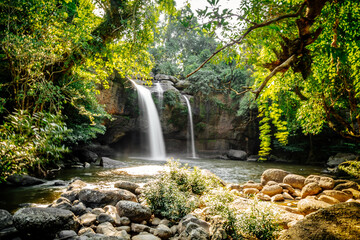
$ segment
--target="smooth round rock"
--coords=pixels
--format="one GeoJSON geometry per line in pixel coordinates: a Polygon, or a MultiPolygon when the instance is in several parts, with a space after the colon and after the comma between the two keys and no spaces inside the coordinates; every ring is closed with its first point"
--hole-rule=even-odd
{"type": "Polygon", "coordinates": [[[131,221],[139,223],[143,221],[148,221],[151,217],[152,214],[150,208],[147,207],[135,202],[122,200],[123,201],[119,201],[116,205],[116,208],[120,217],[126,217],[130,219],[131,221]]]}

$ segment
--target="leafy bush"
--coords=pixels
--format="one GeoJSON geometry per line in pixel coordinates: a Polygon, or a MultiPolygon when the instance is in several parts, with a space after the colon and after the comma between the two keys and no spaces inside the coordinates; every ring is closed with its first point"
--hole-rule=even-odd
{"type": "Polygon", "coordinates": [[[16,173],[23,173],[29,171],[38,171],[39,174],[46,175],[46,173],[43,169],[43,166],[54,160],[60,159],[63,153],[67,152],[68,150],[62,143],[64,136],[69,132],[62,120],[60,116],[47,113],[36,113],[31,115],[25,111],[19,110],[8,116],[5,123],[0,128],[0,136],[1,140],[0,145],[0,182],[6,181],[7,177],[16,173]]]}
{"type": "Polygon", "coordinates": [[[173,220],[177,221],[199,206],[199,195],[203,194],[208,191],[213,187],[220,184],[215,176],[206,176],[197,168],[193,168],[192,172],[188,166],[181,167],[180,162],[169,161],[166,166],[168,167],[168,171],[162,172],[158,179],[145,187],[144,197],[149,206],[155,214],[173,220]]]}

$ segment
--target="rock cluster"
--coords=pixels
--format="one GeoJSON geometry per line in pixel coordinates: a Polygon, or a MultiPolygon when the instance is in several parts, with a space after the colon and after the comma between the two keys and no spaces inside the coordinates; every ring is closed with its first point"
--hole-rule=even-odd
{"type": "Polygon", "coordinates": [[[165,219],[156,218],[148,207],[143,205],[138,202],[137,188],[140,188],[137,184],[129,182],[121,181],[114,183],[115,189],[95,189],[87,188],[87,184],[79,180],[77,180],[68,186],[67,191],[62,194],[61,197],[45,208],[33,207],[35,208],[23,208],[19,210],[13,215],[4,210],[0,210],[0,239],[13,239],[17,237],[20,239],[42,239],[93,240],[98,239],[141,240],[182,239],[180,240],[195,239],[204,240],[209,238],[209,224],[191,215],[187,215],[178,223],[171,222],[165,219]]]}
{"type": "Polygon", "coordinates": [[[300,213],[305,215],[341,202],[360,202],[360,193],[358,184],[352,181],[346,180],[334,180],[333,178],[325,176],[311,175],[306,178],[302,176],[290,173],[280,169],[269,169],[264,171],[261,177],[261,183],[257,183],[250,181],[243,185],[231,185],[229,189],[236,189],[246,195],[256,195],[259,200],[277,202],[287,200],[298,200],[296,204],[298,208],[287,209],[290,211],[300,213]]]}

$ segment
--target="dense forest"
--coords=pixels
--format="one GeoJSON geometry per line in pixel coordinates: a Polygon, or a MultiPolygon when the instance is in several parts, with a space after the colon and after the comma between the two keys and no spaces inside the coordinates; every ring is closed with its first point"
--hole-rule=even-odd
{"type": "MultiPolygon", "coordinates": [[[[100,85],[108,87],[109,76],[116,71],[123,78],[135,76],[146,81],[150,79],[150,72],[170,75],[189,81],[188,93],[201,95],[205,100],[215,93],[230,95],[238,106],[237,115],[253,109],[258,111],[261,144],[259,154],[263,161],[270,154],[274,139],[281,145],[286,145],[290,136],[299,135],[316,135],[326,131],[333,131],[345,140],[349,151],[359,154],[358,145],[360,138],[360,2],[348,0],[286,0],[274,1],[244,0],[239,2],[236,9],[220,8],[223,0],[208,0],[208,7],[194,11],[188,5],[181,9],[171,0],[49,0],[1,0],[0,5],[0,104],[0,181],[5,181],[10,174],[27,172],[42,175],[75,146],[89,141],[105,131],[103,120],[112,118],[97,101],[96,96],[100,85]]],[[[345,166],[346,170],[356,175],[360,167],[357,161],[345,166]]]]}

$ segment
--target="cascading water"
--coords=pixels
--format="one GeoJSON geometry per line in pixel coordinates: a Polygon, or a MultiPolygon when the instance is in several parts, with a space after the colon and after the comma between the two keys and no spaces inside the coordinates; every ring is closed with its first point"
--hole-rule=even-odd
{"type": "Polygon", "coordinates": [[[132,80],[130,80],[134,85],[137,90],[139,102],[140,110],[143,114],[144,117],[143,122],[147,123],[147,128],[148,132],[147,132],[150,150],[150,158],[154,160],[165,160],[166,158],[165,146],[162,131],[160,122],[157,110],[151,95],[151,92],[143,86],[137,84],[132,80]]]}
{"type": "Polygon", "coordinates": [[[190,103],[188,98],[184,95],[183,96],[185,99],[187,105],[188,111],[189,115],[188,113],[189,118],[190,128],[191,144],[191,146],[192,158],[196,158],[195,142],[194,137],[193,120],[192,115],[192,111],[190,103]]]}
{"type": "Polygon", "coordinates": [[[160,83],[158,81],[156,84],[155,82],[156,89],[158,96],[159,106],[158,104],[159,112],[161,113],[163,106],[163,89],[160,83]]]}

